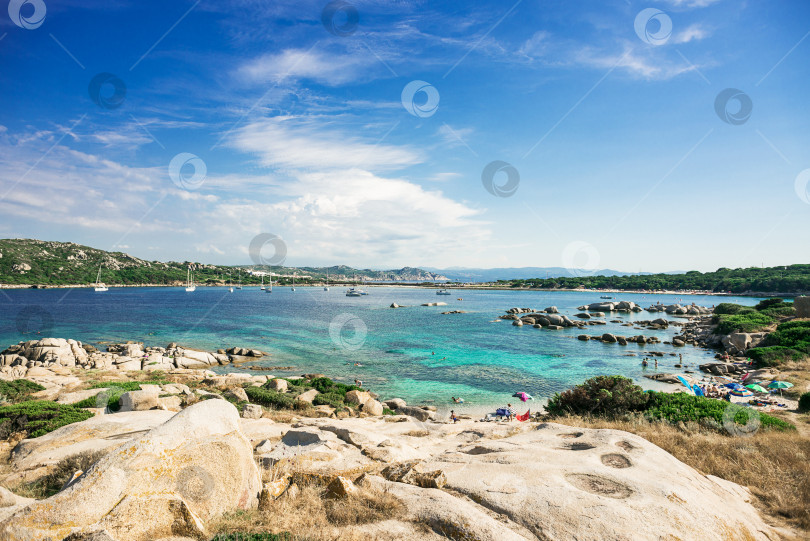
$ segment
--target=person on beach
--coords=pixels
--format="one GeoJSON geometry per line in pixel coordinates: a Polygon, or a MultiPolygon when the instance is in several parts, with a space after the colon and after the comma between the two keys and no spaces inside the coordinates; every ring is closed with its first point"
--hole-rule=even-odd
{"type": "Polygon", "coordinates": [[[513,420],[516,414],[516,412],[513,407],[511,403],[508,403],[507,406],[508,416],[508,420],[511,421],[513,420]]]}
{"type": "Polygon", "coordinates": [[[453,410],[451,410],[450,413],[450,420],[455,424],[459,420],[455,414],[453,410]]]}

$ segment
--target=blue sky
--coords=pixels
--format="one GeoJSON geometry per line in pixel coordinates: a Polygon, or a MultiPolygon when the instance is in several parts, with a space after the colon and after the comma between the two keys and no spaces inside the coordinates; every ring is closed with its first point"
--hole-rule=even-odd
{"type": "Polygon", "coordinates": [[[143,258],[247,264],[251,239],[268,232],[285,239],[288,265],[420,266],[553,266],[658,271],[807,263],[810,228],[809,168],[810,3],[804,1],[658,0],[617,2],[523,1],[517,2],[212,2],[130,2],[11,0],[8,14],[0,12],[0,236],[61,240],[126,251],[143,258]],[[481,173],[492,162],[503,161],[489,188],[485,188],[481,173]],[[739,89],[725,105],[715,103],[725,89],[739,89]]]}

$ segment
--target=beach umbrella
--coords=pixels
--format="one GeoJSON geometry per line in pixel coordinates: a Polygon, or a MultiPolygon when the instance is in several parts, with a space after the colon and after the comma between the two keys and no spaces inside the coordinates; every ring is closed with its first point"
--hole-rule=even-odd
{"type": "Polygon", "coordinates": [[[752,391],[762,393],[766,393],[767,389],[764,388],[757,384],[751,384],[744,386],[747,388],[752,391]]]}
{"type": "Polygon", "coordinates": [[[729,383],[723,385],[728,388],[733,390],[744,391],[745,389],[741,384],[737,383],[729,383]]]}
{"type": "Polygon", "coordinates": [[[752,392],[746,389],[740,390],[734,389],[730,391],[731,396],[732,395],[742,397],[749,397],[754,396],[752,392]]]}
{"type": "Polygon", "coordinates": [[[511,396],[519,398],[521,401],[525,402],[529,400],[533,400],[532,396],[524,392],[516,392],[511,396]]]}
{"type": "Polygon", "coordinates": [[[771,389],[780,389],[780,398],[782,395],[782,389],[792,388],[794,385],[788,382],[780,381],[773,380],[775,381],[770,382],[767,387],[771,389]]]}
{"type": "Polygon", "coordinates": [[[689,389],[691,390],[692,388],[691,384],[683,377],[679,375],[678,374],[677,378],[681,383],[689,389]]]}

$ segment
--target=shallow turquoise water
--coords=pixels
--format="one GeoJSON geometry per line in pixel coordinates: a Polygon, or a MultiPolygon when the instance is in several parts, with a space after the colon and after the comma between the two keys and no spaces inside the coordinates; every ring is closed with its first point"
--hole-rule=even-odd
{"type": "MultiPolygon", "coordinates": [[[[634,378],[649,388],[638,356],[625,356],[650,350],[681,353],[690,365],[710,359],[714,354],[691,347],[675,348],[662,344],[643,346],[576,341],[577,329],[554,331],[512,326],[508,321],[494,322],[495,317],[513,306],[542,309],[552,304],[571,317],[578,306],[600,301],[598,293],[453,290],[453,296],[437,296],[433,290],[398,287],[374,287],[366,297],[346,297],[342,287],[324,291],[320,288],[275,288],[271,295],[251,287],[229,293],[227,289],[201,287],[191,294],[180,288],[114,288],[103,294],[88,289],[8,290],[0,292],[2,315],[0,342],[3,346],[44,335],[71,338],[90,343],[131,340],[165,346],[169,341],[210,350],[235,346],[258,348],[273,354],[256,365],[295,367],[289,371],[277,370],[272,373],[285,376],[321,372],[342,381],[362,380],[365,386],[387,397],[400,396],[407,400],[449,407],[451,396],[463,396],[468,409],[505,403],[514,391],[526,391],[540,400],[595,375],[619,373],[634,378]],[[421,302],[448,302],[448,307],[421,307],[421,302]],[[466,310],[466,314],[439,314],[452,309],[466,310]],[[407,307],[390,309],[392,301],[407,307]]],[[[722,301],[753,305],[760,299],[741,297],[617,294],[614,300],[630,300],[645,307],[655,302],[712,305],[722,301]]],[[[677,328],[666,331],[639,331],[612,323],[587,328],[584,332],[594,335],[604,333],[657,335],[663,340],[670,338],[677,328]]],[[[643,312],[606,318],[629,322],[665,316],[643,312]]],[[[659,358],[659,371],[671,370],[678,357],[659,358]]]]}

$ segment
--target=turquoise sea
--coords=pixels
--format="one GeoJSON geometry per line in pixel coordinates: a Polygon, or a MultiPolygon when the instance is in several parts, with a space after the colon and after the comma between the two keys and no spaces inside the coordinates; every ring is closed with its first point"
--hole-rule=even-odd
{"type": "MultiPolygon", "coordinates": [[[[0,340],[2,346],[44,336],[71,338],[103,347],[105,343],[130,340],[163,346],[172,341],[207,350],[237,346],[262,349],[272,355],[252,364],[293,369],[262,372],[285,376],[319,372],[347,383],[359,378],[365,386],[384,396],[449,408],[451,395],[464,397],[466,408],[475,410],[506,402],[514,391],[525,391],[540,400],[598,374],[623,374],[635,379],[647,388],[657,385],[644,377],[640,359],[646,349],[680,353],[691,367],[713,358],[713,353],[692,347],[676,348],[662,344],[623,346],[576,340],[578,328],[554,331],[512,326],[511,322],[494,320],[512,306],[540,309],[553,305],[573,319],[577,306],[600,301],[600,293],[454,290],[452,296],[437,296],[434,290],[404,287],[371,287],[366,297],[345,297],[345,288],[275,288],[271,295],[253,287],[229,292],[227,288],[200,287],[191,294],[180,288],[113,288],[102,294],[89,289],[0,290],[0,304],[3,313],[0,340]],[[422,302],[448,302],[447,307],[422,307],[422,302]],[[441,315],[447,310],[463,310],[468,313],[441,315]],[[388,308],[392,302],[406,306],[398,309],[388,308]]],[[[656,302],[713,305],[722,301],[753,305],[756,298],[677,295],[612,294],[615,300],[630,300],[645,307],[656,302]]],[[[610,323],[586,328],[586,334],[656,334],[664,341],[677,331],[640,331],[610,323]]],[[[629,322],[665,316],[643,312],[606,318],[629,322]]],[[[672,371],[678,357],[659,357],[659,371],[672,371]]],[[[232,365],[215,370],[234,371],[232,365]]]]}

